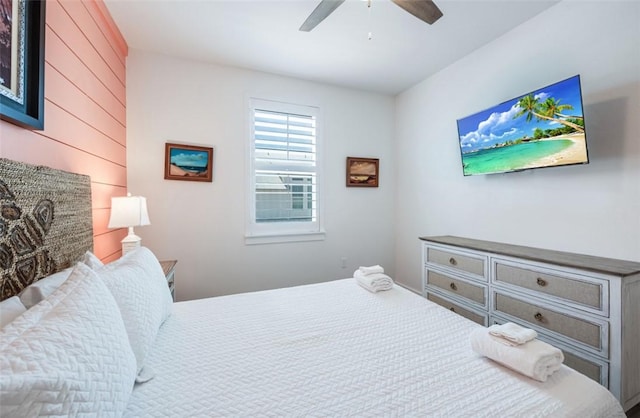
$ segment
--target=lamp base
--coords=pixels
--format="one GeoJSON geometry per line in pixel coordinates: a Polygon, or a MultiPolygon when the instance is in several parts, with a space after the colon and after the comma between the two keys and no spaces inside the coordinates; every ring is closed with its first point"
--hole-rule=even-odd
{"type": "Polygon", "coordinates": [[[129,227],[129,234],[121,241],[122,247],[122,254],[123,256],[129,252],[141,247],[141,238],[133,233],[133,227],[129,227]]]}
{"type": "Polygon", "coordinates": [[[141,247],[141,245],[140,241],[134,242],[124,242],[123,240],[122,245],[122,254],[123,256],[128,253],[136,249],[141,247]]]}

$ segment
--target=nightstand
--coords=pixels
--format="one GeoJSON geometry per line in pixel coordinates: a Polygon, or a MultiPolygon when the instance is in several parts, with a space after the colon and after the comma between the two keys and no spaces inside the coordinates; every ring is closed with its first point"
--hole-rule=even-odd
{"type": "Polygon", "coordinates": [[[175,267],[177,263],[177,260],[169,260],[165,261],[159,261],[165,275],[167,282],[172,298],[175,301],[174,291],[175,287],[174,281],[175,267]]]}

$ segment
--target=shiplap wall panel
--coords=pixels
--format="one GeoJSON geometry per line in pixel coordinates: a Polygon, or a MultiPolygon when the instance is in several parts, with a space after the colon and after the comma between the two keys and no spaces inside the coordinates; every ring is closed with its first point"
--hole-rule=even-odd
{"type": "Polygon", "coordinates": [[[100,257],[103,260],[108,257],[113,256],[119,257],[121,254],[121,241],[127,234],[127,229],[118,229],[116,230],[111,230],[107,233],[96,235],[94,237],[94,251],[96,255],[101,254],[100,257]]]}
{"type": "MultiPolygon", "coordinates": [[[[73,52],[102,82],[118,99],[121,103],[126,104],[126,94],[125,83],[121,80],[125,75],[125,70],[119,78],[106,63],[94,46],[91,40],[86,38],[82,32],[60,4],[58,1],[52,0],[47,1],[47,23],[51,29],[62,39],[73,52]]],[[[65,1],[75,1],[73,0],[62,0],[65,1]]],[[[83,4],[88,5],[83,0],[83,4]]]]}
{"type": "Polygon", "coordinates": [[[126,195],[127,190],[127,186],[108,184],[93,182],[91,186],[92,192],[92,209],[109,209],[111,205],[111,196],[121,196],[126,195]]]}
{"type": "Polygon", "coordinates": [[[126,75],[125,65],[111,45],[97,26],[92,15],[89,12],[86,5],[78,1],[64,0],[60,4],[86,38],[90,40],[93,47],[99,54],[105,63],[119,79],[123,86],[125,85],[126,75]]]}
{"type": "Polygon", "coordinates": [[[84,92],[80,90],[69,80],[54,68],[47,63],[45,66],[45,76],[51,87],[48,90],[47,100],[66,110],[72,111],[75,116],[95,127],[95,129],[112,138],[117,138],[127,134],[125,126],[110,115],[91,98],[84,92]]]}
{"type": "Polygon", "coordinates": [[[107,226],[110,214],[110,208],[93,208],[92,213],[93,211],[93,232],[94,236],[99,235],[105,234],[111,231],[107,226]]]}
{"type": "Polygon", "coordinates": [[[45,55],[45,127],[41,132],[24,129],[4,121],[0,121],[0,156],[12,159],[89,175],[92,180],[92,200],[94,219],[94,252],[104,261],[112,261],[121,255],[121,240],[127,233],[126,229],[111,230],[107,228],[111,197],[125,195],[127,190],[126,165],[126,43],[101,0],[47,0],[45,55]]]}
{"type": "Polygon", "coordinates": [[[47,49],[50,53],[49,63],[54,67],[78,88],[92,98],[96,103],[117,120],[122,121],[126,121],[126,108],[124,104],[120,102],[114,94],[102,84],[96,75],[89,70],[63,41],[52,30],[48,29],[46,34],[47,38],[47,49]]]}
{"type": "Polygon", "coordinates": [[[102,262],[106,264],[107,263],[117,260],[120,256],[120,253],[114,253],[109,256],[102,258],[102,262]]]}
{"type": "MultiPolygon", "coordinates": [[[[15,160],[28,162],[32,164],[45,165],[55,168],[78,173],[90,175],[93,182],[115,185],[122,185],[126,191],[126,167],[113,163],[102,157],[94,155],[83,150],[68,146],[44,135],[20,128],[14,125],[10,125],[2,129],[3,139],[5,143],[5,132],[8,137],[6,141],[9,145],[2,156],[15,160]]],[[[125,191],[119,195],[126,195],[125,191]]]]}
{"type": "Polygon", "coordinates": [[[60,108],[57,104],[47,101],[45,104],[45,114],[50,117],[47,122],[47,136],[50,138],[75,148],[82,149],[92,154],[108,160],[114,163],[122,166],[126,166],[126,148],[118,142],[114,141],[109,137],[98,131],[88,123],[80,119],[75,115],[64,109],[60,108]]]}
{"type": "Polygon", "coordinates": [[[128,53],[128,48],[124,39],[121,35],[106,6],[102,0],[85,0],[84,4],[96,25],[113,50],[116,52],[116,56],[125,67],[125,74],[126,72],[126,57],[128,53]]]}

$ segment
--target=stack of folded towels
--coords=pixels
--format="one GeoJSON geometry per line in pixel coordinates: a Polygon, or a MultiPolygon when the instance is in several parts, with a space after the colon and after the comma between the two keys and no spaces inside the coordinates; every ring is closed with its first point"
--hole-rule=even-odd
{"type": "Polygon", "coordinates": [[[488,328],[480,328],[473,331],[470,336],[472,349],[477,353],[487,357],[509,368],[534,379],[543,382],[561,367],[564,357],[561,350],[551,345],[536,339],[537,335],[536,331],[509,322],[502,325],[494,325],[488,328]]]}
{"type": "Polygon", "coordinates": [[[393,286],[393,280],[388,275],[384,274],[384,269],[378,265],[365,267],[359,267],[359,269],[354,272],[354,277],[359,285],[371,292],[377,292],[391,289],[393,286]]]}

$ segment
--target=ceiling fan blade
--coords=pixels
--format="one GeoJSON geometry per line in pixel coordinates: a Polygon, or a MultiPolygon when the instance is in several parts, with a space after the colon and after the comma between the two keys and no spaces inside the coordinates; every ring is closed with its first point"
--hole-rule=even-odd
{"type": "Polygon", "coordinates": [[[416,17],[429,24],[432,24],[444,15],[439,8],[438,8],[432,0],[392,0],[395,4],[416,17]]]}
{"type": "Polygon", "coordinates": [[[314,28],[328,16],[338,7],[346,0],[322,0],[305,21],[298,30],[308,32],[314,28]]]}

